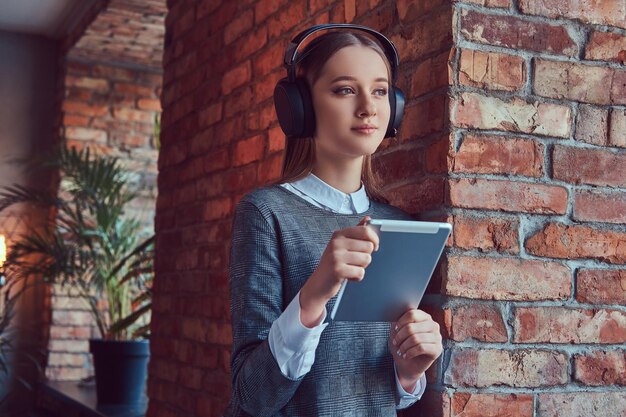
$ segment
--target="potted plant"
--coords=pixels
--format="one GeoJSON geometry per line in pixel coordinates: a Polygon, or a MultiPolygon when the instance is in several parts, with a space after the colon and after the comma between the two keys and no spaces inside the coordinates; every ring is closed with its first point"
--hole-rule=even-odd
{"type": "Polygon", "coordinates": [[[90,154],[89,147],[82,150],[60,148],[53,156],[36,162],[35,169],[58,169],[60,180],[59,193],[55,195],[46,190],[14,185],[0,190],[0,211],[19,203],[39,204],[49,208],[52,214],[41,229],[31,228],[13,243],[8,254],[5,269],[14,281],[37,275],[46,282],[69,287],[87,302],[101,337],[90,341],[90,350],[93,354],[98,402],[102,404],[122,403],[127,404],[139,402],[145,386],[149,348],[148,344],[154,236],[140,240],[142,226],[139,221],[124,215],[127,205],[136,195],[127,185],[128,175],[121,167],[117,158],[90,154]],[[129,357],[130,374],[124,374],[120,357],[126,353],[129,357]],[[113,389],[105,386],[112,381],[113,389]]]}

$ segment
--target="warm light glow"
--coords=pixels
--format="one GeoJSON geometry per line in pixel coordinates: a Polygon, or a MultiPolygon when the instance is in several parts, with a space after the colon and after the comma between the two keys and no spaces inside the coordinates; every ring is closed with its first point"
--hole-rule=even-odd
{"type": "Polygon", "coordinates": [[[2,235],[0,235],[0,266],[1,268],[6,260],[6,246],[5,237],[2,235]]]}

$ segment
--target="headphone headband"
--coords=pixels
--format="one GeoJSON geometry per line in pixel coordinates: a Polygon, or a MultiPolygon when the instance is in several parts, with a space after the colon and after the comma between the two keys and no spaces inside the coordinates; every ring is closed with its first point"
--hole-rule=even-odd
{"type": "Polygon", "coordinates": [[[340,28],[360,30],[374,36],[382,45],[386,55],[391,65],[391,84],[394,85],[396,80],[397,70],[399,63],[398,53],[394,44],[386,37],[382,34],[368,27],[359,25],[338,23],[336,24],[322,24],[313,26],[301,32],[294,37],[286,50],[284,58],[284,64],[287,69],[289,81],[295,81],[295,60],[298,48],[312,34],[321,30],[340,28]]]}

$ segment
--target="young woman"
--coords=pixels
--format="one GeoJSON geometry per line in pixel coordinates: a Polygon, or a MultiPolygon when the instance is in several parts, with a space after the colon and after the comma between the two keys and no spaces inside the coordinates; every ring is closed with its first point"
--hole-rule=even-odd
{"type": "Polygon", "coordinates": [[[363,223],[370,218],[412,220],[408,214],[386,203],[379,190],[371,166],[371,157],[385,136],[392,111],[390,103],[391,68],[384,51],[376,41],[357,30],[340,30],[323,34],[309,43],[300,55],[298,75],[310,92],[315,125],[311,137],[287,140],[282,178],[279,182],[250,192],[238,203],[233,224],[230,269],[231,308],[233,333],[232,370],[232,397],[225,416],[396,416],[396,410],[410,405],[419,399],[426,386],[424,373],[443,351],[439,328],[429,315],[418,309],[409,310],[394,323],[325,322],[343,279],[358,281],[367,278],[366,269],[378,244],[377,234],[363,223]]]}

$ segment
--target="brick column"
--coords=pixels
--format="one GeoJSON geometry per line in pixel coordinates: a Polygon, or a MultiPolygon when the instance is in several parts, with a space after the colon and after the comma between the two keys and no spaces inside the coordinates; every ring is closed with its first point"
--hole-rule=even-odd
{"type": "Polygon", "coordinates": [[[433,387],[443,389],[443,406],[437,415],[546,417],[578,415],[613,416],[626,414],[625,382],[626,302],[626,250],[626,193],[626,130],[623,126],[626,101],[626,71],[623,66],[626,52],[626,5],[615,1],[593,6],[574,1],[460,1],[454,5],[455,50],[451,56],[450,112],[451,132],[446,158],[448,163],[447,204],[455,229],[443,274],[445,328],[449,337],[442,371],[433,387]]]}
{"type": "Polygon", "coordinates": [[[623,372],[626,336],[624,212],[626,72],[623,68],[626,26],[622,3],[579,7],[578,1],[484,0],[464,1],[260,1],[168,2],[164,64],[162,152],[159,161],[159,192],[157,206],[157,273],[154,302],[152,352],[149,381],[149,416],[220,416],[230,396],[230,331],[228,297],[228,253],[232,209],[242,194],[279,176],[284,140],[273,111],[272,88],[285,71],[280,64],[287,43],[296,32],[318,22],[355,22],[381,30],[397,44],[403,63],[398,83],[408,96],[406,115],[399,137],[383,143],[375,160],[391,201],[421,219],[453,221],[455,228],[424,305],[441,324],[447,351],[428,374],[429,391],[405,416],[569,416],[582,409],[588,415],[615,416],[626,412],[623,372]]]}

